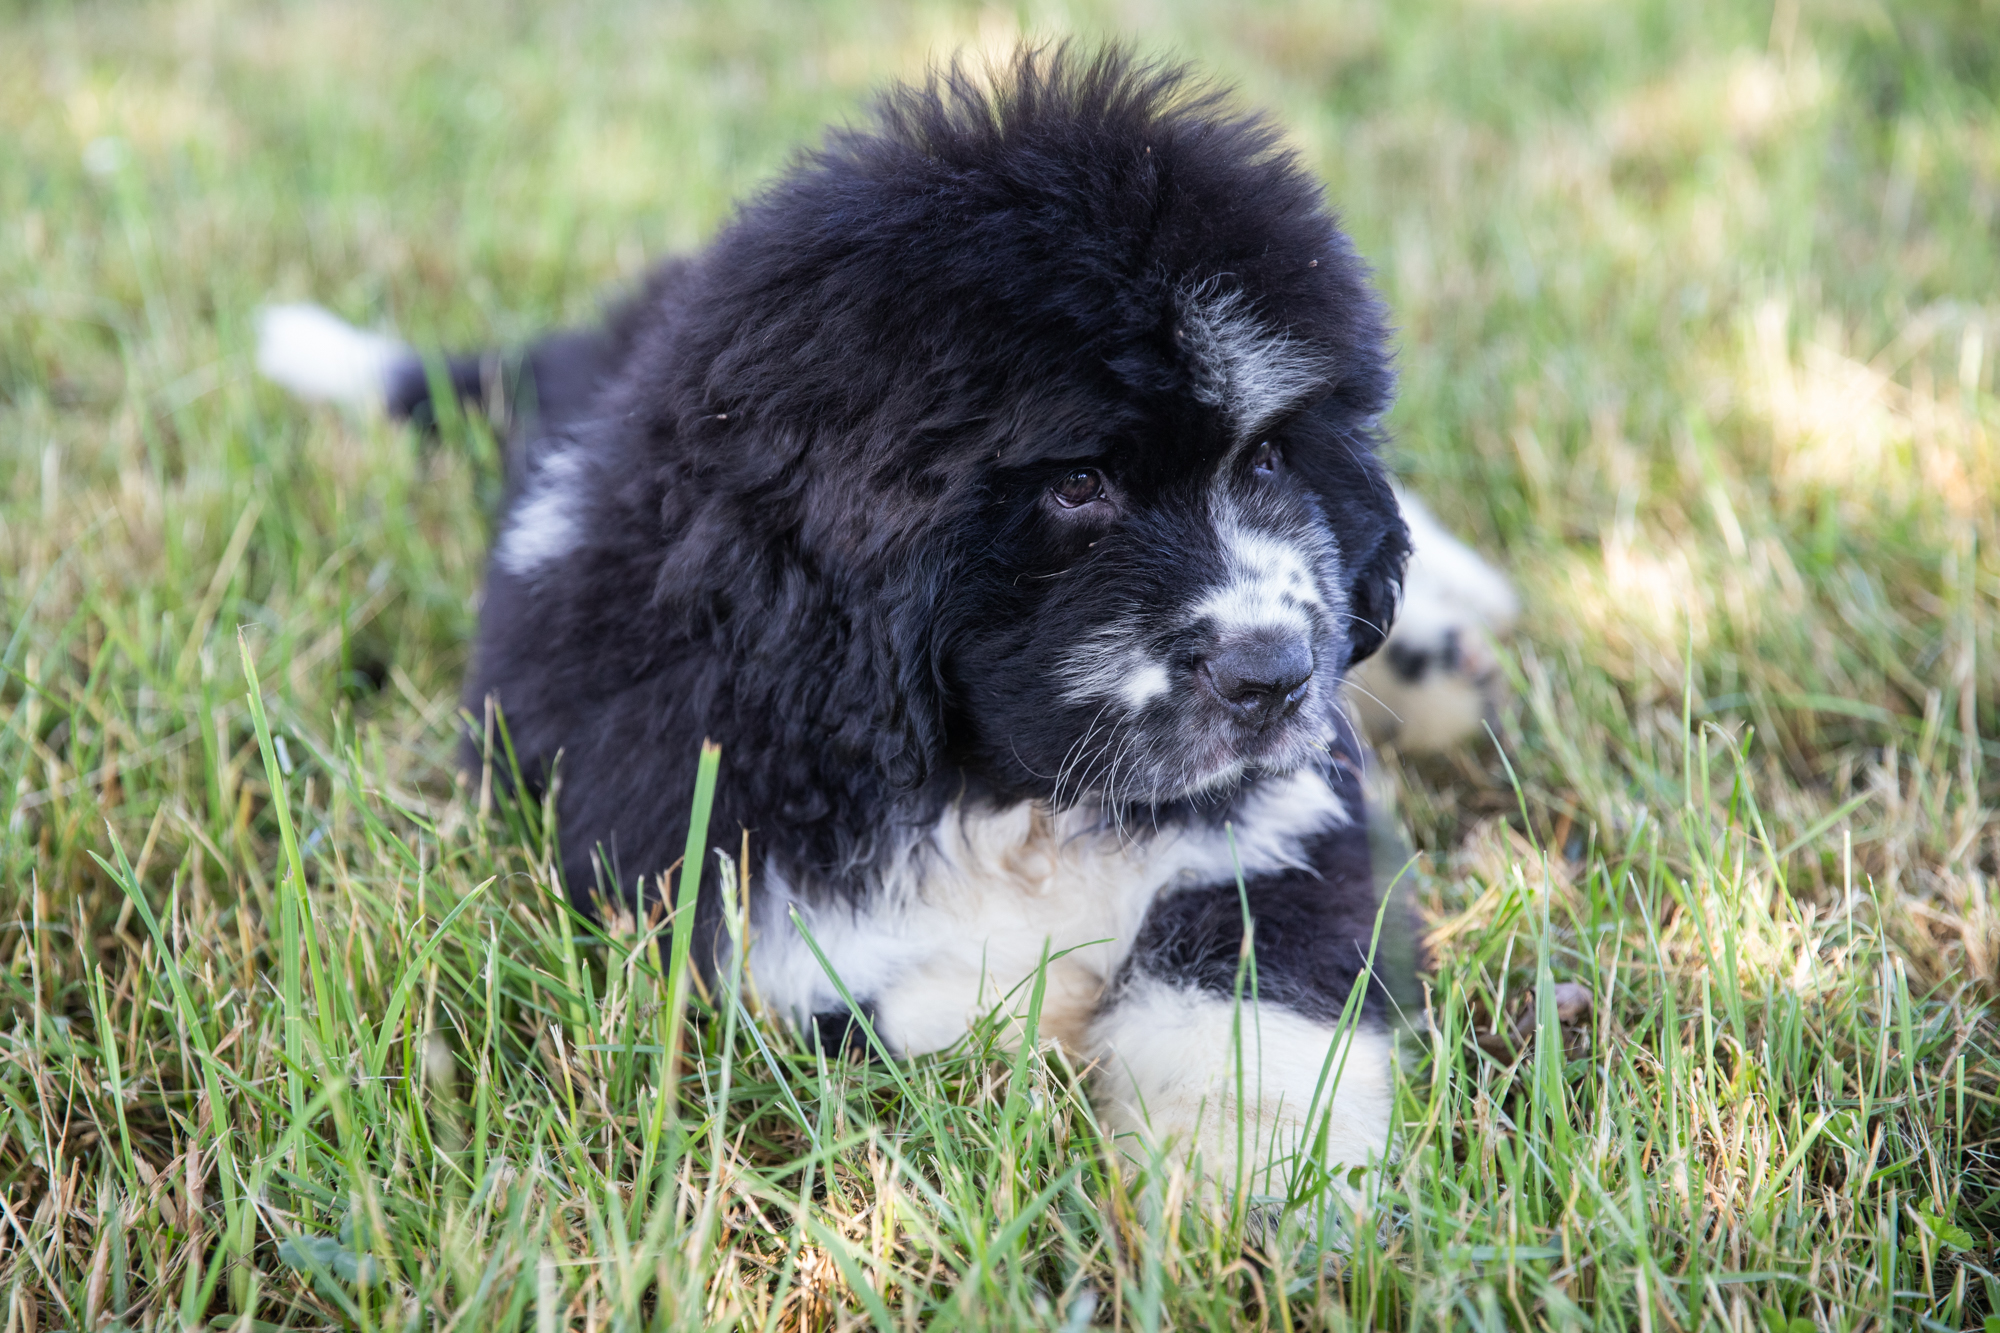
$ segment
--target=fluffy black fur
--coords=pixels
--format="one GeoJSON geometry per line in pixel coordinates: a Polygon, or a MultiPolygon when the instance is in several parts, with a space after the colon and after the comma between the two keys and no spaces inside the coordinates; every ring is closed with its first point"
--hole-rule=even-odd
{"type": "MultiPolygon", "coordinates": [[[[948,809],[1000,808],[1023,800],[1093,808],[1130,835],[1230,818],[1262,776],[1317,764],[1358,811],[1357,750],[1333,690],[1345,668],[1378,648],[1394,612],[1408,540],[1374,449],[1393,386],[1383,313],[1320,191],[1271,129],[1177,69],[1059,50],[1021,55],[993,92],[959,68],[885,95],[866,128],[838,132],[748,203],[699,256],[666,266],[599,330],[557,336],[529,352],[509,525],[543,502],[552,555],[506,531],[487,583],[467,706],[497,700],[531,785],[557,777],[564,874],[580,905],[605,892],[650,894],[682,849],[698,740],[714,737],[725,752],[713,827],[749,830],[760,862],[810,900],[864,902],[886,867],[948,809]],[[1311,678],[1284,702],[1322,721],[1252,719],[1215,700],[1216,631],[1186,611],[1193,589],[1227,579],[1217,495],[1257,530],[1323,539],[1324,610],[1309,637],[1311,678]],[[1198,312],[1235,312],[1266,330],[1310,388],[1246,437],[1216,383],[1219,335],[1198,312]],[[1116,747],[1094,742],[1108,705],[1072,696],[1077,652],[1119,634],[1170,683],[1122,721],[1116,747]]],[[[1315,1018],[1336,1014],[1367,954],[1376,906],[1363,831],[1357,824],[1313,837],[1309,866],[1257,878],[1248,886],[1265,992],[1315,1018]]],[[[1235,983],[1244,916],[1234,882],[1165,895],[1146,920],[1132,966],[1223,991],[1235,983]]],[[[429,393],[414,361],[390,388],[395,411],[422,417],[429,393]]],[[[492,397],[478,357],[452,363],[458,393],[492,397]]]]}

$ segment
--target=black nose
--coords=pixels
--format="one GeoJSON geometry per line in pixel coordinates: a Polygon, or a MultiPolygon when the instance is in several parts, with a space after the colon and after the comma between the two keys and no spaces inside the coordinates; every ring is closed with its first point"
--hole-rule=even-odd
{"type": "Polygon", "coordinates": [[[1203,663],[1203,670],[1213,691],[1244,719],[1262,725],[1289,715],[1296,709],[1315,667],[1309,642],[1301,635],[1254,634],[1226,642],[1203,663]]]}

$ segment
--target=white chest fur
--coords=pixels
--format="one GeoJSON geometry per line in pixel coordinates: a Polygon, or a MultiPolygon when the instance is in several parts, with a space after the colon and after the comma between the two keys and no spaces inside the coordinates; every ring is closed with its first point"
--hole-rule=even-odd
{"type": "Polygon", "coordinates": [[[809,898],[767,871],[750,958],[751,977],[764,1001],[796,1021],[845,1008],[837,990],[789,921],[794,907],[850,994],[872,1008],[876,1029],[895,1053],[910,1054],[948,1047],[986,1012],[1026,1013],[1036,970],[1049,958],[1039,1031],[1082,1053],[1101,994],[1126,957],[1149,907],[1160,894],[1300,865],[1304,840],[1351,817],[1325,779],[1312,771],[1265,779],[1241,803],[1230,827],[1112,828],[1095,812],[1053,813],[1033,802],[995,810],[952,809],[899,856],[865,901],[855,906],[808,906],[809,898]]]}

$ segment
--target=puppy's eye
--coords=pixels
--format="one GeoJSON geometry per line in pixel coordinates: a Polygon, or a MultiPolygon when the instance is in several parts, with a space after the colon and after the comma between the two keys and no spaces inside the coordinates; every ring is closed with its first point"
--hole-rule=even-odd
{"type": "Polygon", "coordinates": [[[1052,488],[1051,492],[1057,503],[1066,508],[1076,508],[1104,498],[1105,488],[1103,475],[1097,469],[1082,468],[1069,471],[1052,488]]]}
{"type": "Polygon", "coordinates": [[[1259,478],[1270,478],[1277,474],[1280,462],[1280,454],[1278,448],[1272,442],[1266,441],[1259,444],[1253,452],[1250,459],[1250,468],[1253,475],[1259,478]]]}

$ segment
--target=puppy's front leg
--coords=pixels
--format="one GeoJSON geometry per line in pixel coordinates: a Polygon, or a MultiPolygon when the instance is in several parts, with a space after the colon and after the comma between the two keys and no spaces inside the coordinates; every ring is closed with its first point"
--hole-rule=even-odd
{"type": "MultiPolygon", "coordinates": [[[[1307,1153],[1328,1168],[1364,1166],[1388,1153],[1391,1086],[1388,996],[1370,959],[1377,910],[1364,833],[1358,824],[1326,833],[1309,846],[1312,868],[1263,875],[1247,882],[1181,890],[1157,901],[1092,1027],[1098,1097],[1108,1129],[1194,1162],[1213,1189],[1281,1195],[1307,1153]],[[1244,950],[1247,901],[1253,951],[1244,950]],[[1347,999],[1357,983],[1366,989],[1351,1008],[1347,999]]],[[[1407,928],[1400,919],[1384,922],[1385,935],[1407,928]]]]}

